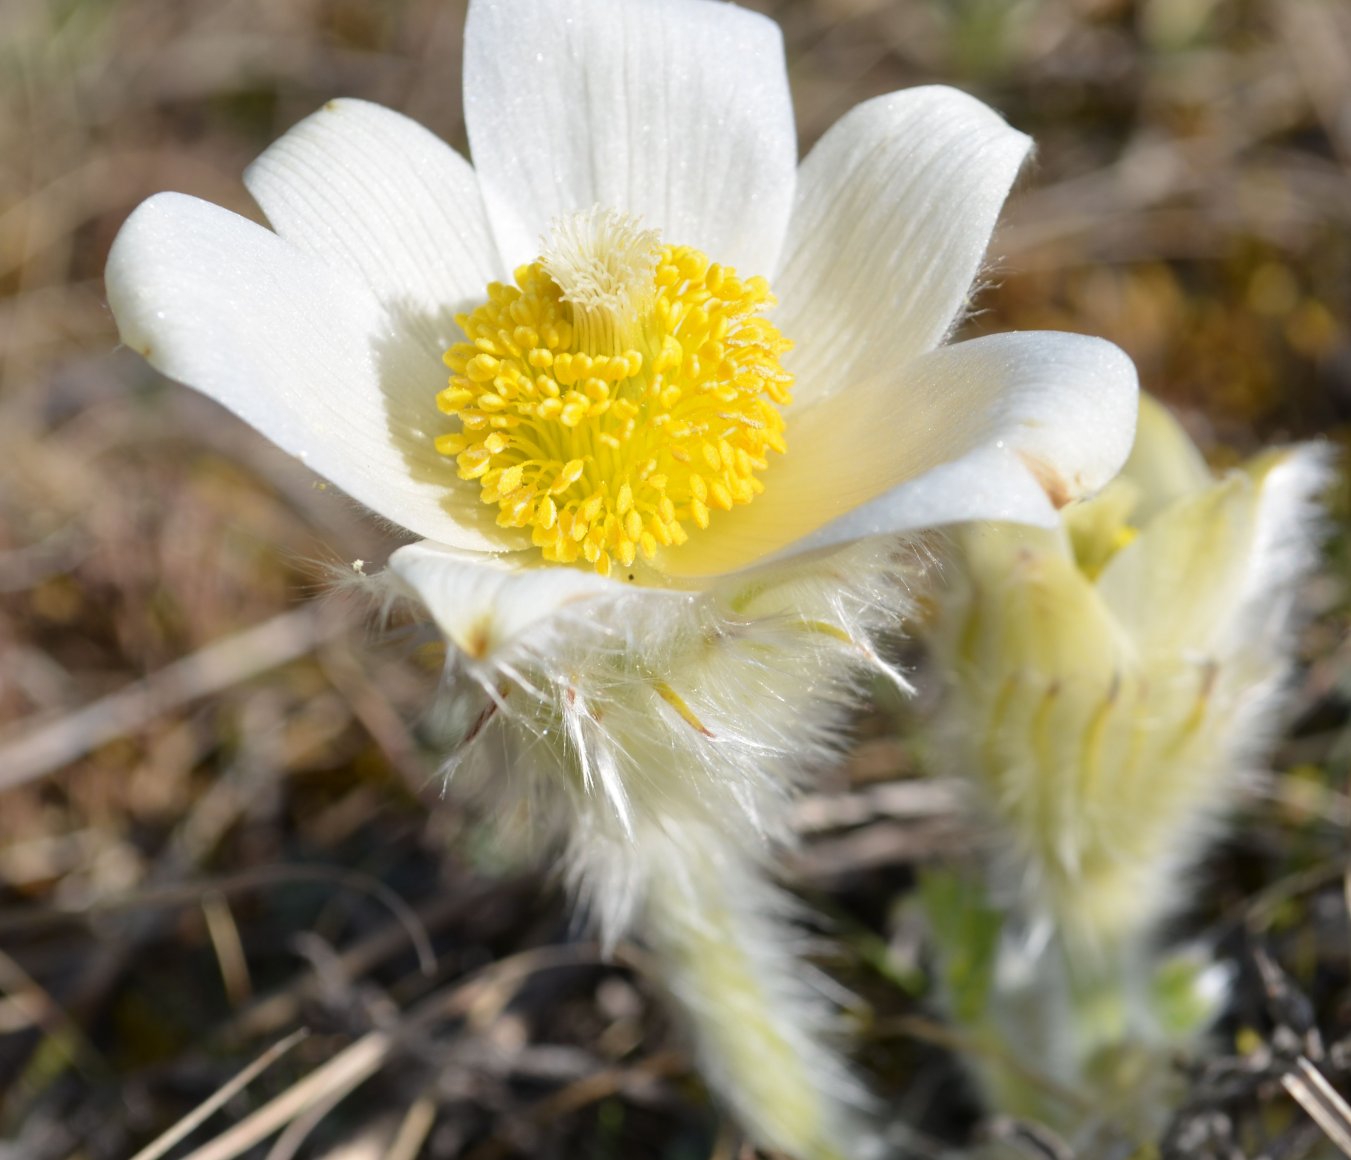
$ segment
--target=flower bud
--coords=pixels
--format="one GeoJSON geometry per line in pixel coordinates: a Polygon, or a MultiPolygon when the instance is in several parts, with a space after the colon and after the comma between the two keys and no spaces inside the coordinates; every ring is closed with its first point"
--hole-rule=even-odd
{"type": "Polygon", "coordinates": [[[1042,531],[992,523],[962,530],[949,590],[940,593],[930,643],[950,682],[944,720],[956,759],[1002,823],[1033,915],[1053,920],[1078,951],[1102,951],[1144,930],[1182,897],[1179,879],[1227,803],[1238,773],[1259,758],[1284,700],[1298,583],[1314,559],[1317,508],[1312,498],[1326,478],[1326,454],[1312,444],[1268,452],[1216,478],[1180,427],[1158,403],[1145,399],[1135,448],[1121,476],[1094,499],[1065,510],[1060,527],[1042,531]]]}

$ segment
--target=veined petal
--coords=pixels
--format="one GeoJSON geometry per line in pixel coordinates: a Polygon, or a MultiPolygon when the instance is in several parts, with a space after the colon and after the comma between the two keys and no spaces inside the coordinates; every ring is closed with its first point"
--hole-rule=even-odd
{"type": "Polygon", "coordinates": [[[424,604],[446,637],[473,661],[485,659],[530,627],[568,605],[603,594],[614,594],[632,589],[588,571],[561,566],[520,568],[506,561],[423,541],[400,548],[390,557],[389,568],[424,604]]]}
{"type": "Polygon", "coordinates": [[[1296,596],[1294,582],[1307,570],[1316,541],[1317,511],[1312,500],[1327,479],[1325,459],[1322,450],[1309,445],[1270,452],[1198,492],[1176,501],[1145,526],[1138,537],[1112,559],[1099,580],[1099,591],[1144,655],[1188,654],[1217,661],[1241,649],[1257,654],[1278,645],[1292,614],[1296,596]]]}
{"type": "Polygon", "coordinates": [[[1048,526],[1056,523],[1056,509],[1101,487],[1118,469],[1131,447],[1137,394],[1135,367],[1117,347],[1099,339],[1054,332],[1020,332],[990,336],[932,351],[896,374],[881,374],[792,415],[786,435],[788,450],[764,475],[765,493],[744,507],[723,514],[707,529],[660,562],[674,576],[708,575],[734,570],[775,554],[794,554],[869,536],[978,519],[991,519],[1048,526]]]}
{"type": "Polygon", "coordinates": [[[502,254],[509,268],[534,258],[551,218],[597,206],[637,215],[672,243],[693,245],[744,276],[773,273],[791,204],[797,148],[780,33],[773,21],[712,0],[574,0],[473,0],[465,32],[465,113],[472,154],[502,254]]]}
{"type": "Polygon", "coordinates": [[[987,685],[998,685],[1008,669],[1028,673],[1045,686],[1071,677],[1088,682],[1090,675],[1094,695],[1107,684],[1119,662],[1121,633],[1089,580],[1078,570],[1057,529],[1024,528],[1003,523],[979,523],[961,530],[963,582],[971,586],[980,631],[960,636],[955,660],[987,685]]]}
{"type": "Polygon", "coordinates": [[[1099,581],[1099,590],[1142,654],[1197,654],[1203,659],[1222,637],[1235,612],[1253,542],[1258,492],[1251,479],[1237,471],[1197,495],[1185,497],[1163,511],[1108,563],[1099,581]]]}
{"type": "Polygon", "coordinates": [[[1002,204],[1031,143],[979,100],[945,87],[921,87],[877,98],[854,108],[825,135],[802,164],[782,262],[773,284],[781,302],[774,321],[798,345],[785,364],[797,376],[796,399],[799,408],[842,388],[881,364],[898,368],[941,342],[966,304],[1002,204]]]}
{"type": "Polygon", "coordinates": [[[132,214],[114,242],[106,271],[107,294],[123,340],[160,371],[212,397],[357,500],[384,517],[411,530],[469,550],[503,550],[526,545],[519,532],[498,530],[474,487],[457,480],[453,463],[434,451],[435,394],[444,384],[445,368],[418,343],[392,327],[374,293],[341,270],[301,252],[266,229],[209,203],[171,192],[151,198],[132,214]]]}
{"type": "Polygon", "coordinates": [[[244,182],[278,233],[298,248],[356,272],[403,325],[427,331],[435,359],[458,337],[452,315],[482,301],[488,282],[505,277],[488,226],[476,177],[468,162],[428,130],[405,116],[364,100],[332,100],[269,147],[245,173],[244,182]]]}

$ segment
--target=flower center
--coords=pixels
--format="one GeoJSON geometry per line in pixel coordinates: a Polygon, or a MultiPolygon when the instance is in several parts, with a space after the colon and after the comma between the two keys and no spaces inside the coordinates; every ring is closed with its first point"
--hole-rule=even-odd
{"type": "Polygon", "coordinates": [[[585,561],[603,575],[688,540],[687,524],[707,528],[712,511],[750,502],[765,486],[756,474],[768,468],[768,451],[784,452],[782,413],[792,381],[779,359],[792,346],[761,313],[775,304],[765,278],[743,279],[691,247],[664,245],[655,231],[643,231],[635,218],[598,209],[556,221],[542,257],[515,270],[514,285],[490,284],[484,304],[455,319],[468,338],[444,355],[453,376],[436,398],[442,411],[459,419],[462,430],[436,439],[437,450],[456,459],[460,478],[480,481],[482,501],[499,506],[498,525],[530,529],[546,560],[566,564],[585,561]]]}

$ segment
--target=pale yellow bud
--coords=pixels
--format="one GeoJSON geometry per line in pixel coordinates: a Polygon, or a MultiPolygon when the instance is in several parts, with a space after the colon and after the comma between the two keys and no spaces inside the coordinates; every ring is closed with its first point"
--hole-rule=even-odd
{"type": "Polygon", "coordinates": [[[950,587],[939,595],[931,645],[951,680],[945,718],[962,771],[976,780],[1006,830],[1035,911],[1053,919],[1077,950],[1100,951],[1142,930],[1184,894],[1178,875],[1193,860],[1205,825],[1226,806],[1235,773],[1255,756],[1271,727],[1286,674],[1295,585],[1311,561],[1313,495],[1325,477],[1323,454],[1310,446],[1274,451],[1216,479],[1178,425],[1156,402],[1143,400],[1137,445],[1121,477],[1095,499],[1065,511],[1061,528],[1041,532],[999,524],[964,530],[950,587]]]}

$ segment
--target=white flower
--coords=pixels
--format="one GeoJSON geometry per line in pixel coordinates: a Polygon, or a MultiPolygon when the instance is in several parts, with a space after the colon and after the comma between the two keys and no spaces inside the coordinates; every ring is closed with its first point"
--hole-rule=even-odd
{"type": "MultiPolygon", "coordinates": [[[[546,566],[529,528],[498,526],[499,511],[435,444],[457,426],[434,405],[447,386],[442,355],[463,338],[453,318],[484,303],[490,282],[503,282],[594,208],[634,217],[665,244],[694,247],[744,278],[763,277],[779,300],[772,322],[795,347],[780,360],[794,380],[782,431],[787,450],[758,475],[765,493],[698,528],[687,514],[688,543],[660,551],[640,576],[645,585],[692,587],[770,558],[871,535],[978,517],[1052,523],[1053,506],[1105,484],[1128,451],[1134,406],[1134,371],[1116,348],[1068,334],[1016,333],[940,346],[964,308],[996,216],[1029,143],[979,102],[947,88],[920,88],[872,100],[847,114],[795,172],[794,132],[778,29],[768,20],[725,4],[687,0],[488,0],[472,5],[466,32],[465,109],[476,168],[404,116],[360,101],[336,100],[288,132],[244,176],[276,233],[185,195],[159,194],[137,209],[115,241],[107,271],[108,296],[124,341],[168,375],[211,395],[376,513],[442,549],[434,558],[470,600],[434,611],[461,646],[497,640],[585,590],[609,590],[571,570],[546,566]]],[[[591,485],[618,492],[624,480],[599,473],[591,485]]]]}
{"type": "Polygon", "coordinates": [[[932,644],[952,683],[946,711],[954,762],[975,779],[1010,836],[1033,910],[1058,926],[1072,954],[1098,959],[1121,953],[1184,897],[1185,871],[1203,847],[1204,834],[1227,806],[1238,774],[1259,760],[1284,702],[1300,580],[1314,560],[1317,524],[1314,497],[1326,479],[1326,452],[1312,444],[1267,452],[1216,479],[1175,420],[1155,401],[1142,397],[1138,441],[1121,475],[1093,500],[1066,511],[1062,528],[1045,531],[1001,525],[963,530],[954,584],[940,594],[932,644]]]}
{"type": "MultiPolygon", "coordinates": [[[[701,905],[736,913],[742,899],[710,897],[708,875],[650,883],[710,841],[753,878],[783,824],[783,800],[806,768],[837,743],[840,714],[862,667],[877,662],[871,639],[908,607],[896,541],[860,541],[974,517],[1053,524],[1057,507],[1106,483],[1127,453],[1134,418],[1135,376],[1129,361],[1108,343],[1069,334],[1009,334],[942,346],[962,314],[996,217],[1029,143],[979,102],[946,88],[918,89],[872,100],[843,118],[799,168],[781,41],[774,23],[730,5],[699,0],[473,0],[466,29],[465,108],[474,166],[406,117],[359,100],[334,101],[283,136],[244,175],[273,231],[192,198],[162,193],[135,211],[115,242],[107,270],[108,297],[124,340],[163,372],[212,396],[377,514],[421,539],[392,553],[385,582],[423,602],[449,640],[460,687],[461,775],[564,830],[575,875],[613,938],[639,913],[660,945],[701,905]]],[[[836,1121],[819,1096],[829,1069],[812,1066],[765,1108],[763,1083],[723,1093],[765,1141],[808,1156],[838,1148],[836,1121]]],[[[703,1020],[706,1059],[726,1045],[703,1020]]]]}

